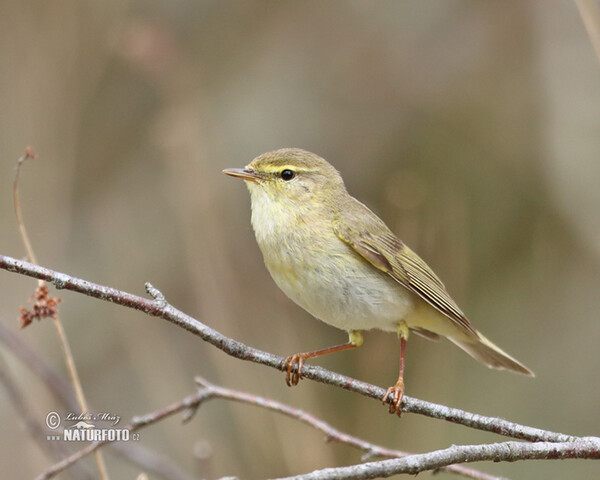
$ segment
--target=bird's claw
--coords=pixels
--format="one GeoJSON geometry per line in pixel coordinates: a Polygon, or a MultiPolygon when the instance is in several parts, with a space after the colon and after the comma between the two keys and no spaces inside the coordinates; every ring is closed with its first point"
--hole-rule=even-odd
{"type": "Polygon", "coordinates": [[[382,403],[385,405],[387,402],[389,405],[389,414],[396,414],[400,417],[402,412],[401,405],[403,399],[404,391],[404,384],[402,380],[399,380],[395,385],[388,388],[383,398],[382,403]]]}
{"type": "Polygon", "coordinates": [[[291,387],[297,385],[302,377],[301,371],[306,357],[303,353],[299,353],[287,357],[284,361],[282,366],[282,370],[286,372],[286,384],[291,387]]]}

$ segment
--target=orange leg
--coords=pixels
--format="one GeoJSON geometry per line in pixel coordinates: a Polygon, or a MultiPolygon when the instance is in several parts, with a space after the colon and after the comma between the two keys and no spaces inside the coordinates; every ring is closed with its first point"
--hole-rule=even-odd
{"type": "Polygon", "coordinates": [[[286,372],[286,384],[289,386],[296,386],[302,377],[302,370],[305,360],[337,352],[356,348],[364,342],[360,332],[353,330],[349,332],[349,342],[339,345],[325,348],[310,352],[299,353],[286,357],[282,366],[282,370],[286,372]]]}
{"type": "Polygon", "coordinates": [[[403,380],[405,360],[406,340],[405,336],[401,336],[401,348],[400,359],[399,376],[395,385],[388,388],[383,398],[383,402],[384,406],[391,398],[389,405],[389,413],[391,414],[395,413],[399,416],[401,416],[401,405],[405,388],[403,380]]]}

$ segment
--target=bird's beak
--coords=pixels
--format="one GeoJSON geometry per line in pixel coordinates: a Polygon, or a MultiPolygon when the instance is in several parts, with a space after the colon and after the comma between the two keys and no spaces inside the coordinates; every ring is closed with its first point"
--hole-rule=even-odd
{"type": "Polygon", "coordinates": [[[252,170],[245,168],[244,169],[238,168],[229,168],[223,170],[223,173],[230,176],[244,179],[244,180],[256,182],[261,178],[254,170],[252,170]]]}

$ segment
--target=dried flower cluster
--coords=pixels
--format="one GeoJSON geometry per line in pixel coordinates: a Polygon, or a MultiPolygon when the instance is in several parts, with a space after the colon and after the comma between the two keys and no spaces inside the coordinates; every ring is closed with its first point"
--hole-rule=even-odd
{"type": "Polygon", "coordinates": [[[41,284],[36,290],[34,294],[30,297],[29,301],[36,300],[31,310],[24,307],[20,307],[21,316],[19,317],[19,321],[21,324],[21,328],[25,328],[36,319],[39,320],[50,317],[55,319],[58,312],[57,305],[61,300],[60,298],[50,296],[46,284],[41,284]]]}

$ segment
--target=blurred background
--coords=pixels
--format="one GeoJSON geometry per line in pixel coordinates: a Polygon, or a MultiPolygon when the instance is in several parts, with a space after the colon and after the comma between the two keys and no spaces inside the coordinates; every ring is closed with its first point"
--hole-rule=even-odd
{"type": "MultiPolygon", "coordinates": [[[[16,159],[32,144],[40,157],[24,165],[20,187],[22,210],[39,263],[59,271],[142,295],[144,282],[151,281],[174,305],[224,334],[258,348],[284,355],[345,342],[346,334],[315,320],[280,293],[266,271],[251,228],[249,198],[243,183],[221,175],[222,168],[244,166],[260,153],[282,147],[301,147],[320,154],[340,169],[350,192],[382,216],[391,228],[435,269],[477,328],[537,373],[535,380],[486,369],[446,341],[436,344],[413,336],[407,348],[407,395],[572,435],[599,435],[600,237],[600,66],[575,3],[555,0],[486,2],[471,1],[255,1],[177,0],[29,1],[3,0],[0,4],[0,253],[20,258],[25,255],[13,214],[12,185],[16,159]]],[[[233,359],[168,322],[63,290],[60,311],[88,400],[95,410],[121,415],[121,426],[133,416],[157,410],[193,392],[195,374],[227,387],[265,395],[312,413],[345,432],[393,448],[419,453],[458,444],[498,441],[502,438],[414,415],[392,418],[378,402],[309,381],[288,389],[280,372],[233,359]]],[[[182,426],[180,415],[141,431],[138,445],[158,455],[151,458],[173,468],[169,478],[217,478],[228,475],[262,479],[357,463],[362,455],[350,447],[324,442],[321,434],[300,423],[251,406],[215,400],[203,405],[192,422],[182,426]]],[[[4,342],[0,346],[3,385],[0,389],[0,462],[5,478],[33,478],[57,460],[44,447],[48,411],[69,412],[4,342]],[[28,433],[25,418],[39,422],[41,433],[28,433]]],[[[19,330],[18,311],[36,287],[35,280],[0,271],[0,320],[4,332],[12,333],[47,366],[66,380],[65,362],[51,320],[19,330]]],[[[385,388],[396,380],[399,345],[395,336],[372,331],[360,349],[313,362],[385,388]]],[[[600,472],[597,462],[571,461],[473,465],[485,471],[512,478],[597,478],[600,472]]],[[[111,478],[134,478],[142,470],[152,478],[165,478],[106,449],[104,454],[111,478]]],[[[70,471],[58,478],[88,478],[83,471],[70,471]]],[[[82,463],[97,478],[93,458],[82,463]]]]}

